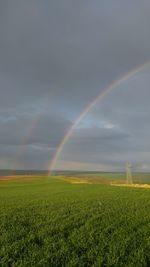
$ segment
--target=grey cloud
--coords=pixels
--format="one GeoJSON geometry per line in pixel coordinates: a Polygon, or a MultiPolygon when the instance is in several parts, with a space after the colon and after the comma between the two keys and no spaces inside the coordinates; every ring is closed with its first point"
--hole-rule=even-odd
{"type": "MultiPolygon", "coordinates": [[[[123,75],[136,66],[150,59],[150,36],[149,32],[150,16],[150,6],[147,0],[122,1],[118,0],[104,1],[85,1],[55,0],[57,1],[21,0],[1,0],[0,5],[0,142],[1,146],[11,146],[10,157],[21,144],[22,140],[26,140],[28,151],[32,150],[31,156],[24,158],[24,166],[28,166],[32,157],[35,161],[34,165],[39,166],[39,161],[44,162],[48,156],[47,147],[55,148],[71,124],[71,120],[75,119],[90,101],[103,90],[113,80],[123,75]],[[28,138],[30,126],[32,128],[34,113],[41,114],[39,121],[32,131],[31,137],[28,138]],[[45,148],[45,158],[43,149],[39,150],[40,156],[38,157],[37,152],[33,144],[45,148]]],[[[150,113],[146,102],[149,96],[146,86],[149,82],[148,78],[140,76],[138,82],[135,81],[134,87],[140,84],[145,92],[145,97],[136,92],[130,98],[124,94],[114,98],[111,94],[106,106],[104,101],[100,109],[101,119],[120,125],[121,131],[114,134],[113,130],[109,130],[110,136],[100,134],[98,129],[98,136],[93,135],[86,129],[85,138],[78,137],[78,142],[91,150],[96,150],[100,138],[104,143],[109,142],[113,152],[113,146],[125,146],[126,140],[131,140],[132,133],[138,129],[139,120],[144,122],[137,139],[144,135],[146,140],[149,130],[148,119],[143,116],[150,113]],[[129,109],[122,118],[122,107],[121,100],[123,96],[125,105],[129,105],[129,109]],[[130,116],[131,112],[142,117],[135,116],[134,124],[130,116]],[[115,143],[117,139],[122,139],[123,144],[115,143]],[[135,94],[140,104],[135,103],[135,94]],[[110,113],[107,105],[113,108],[110,113]],[[136,106],[134,110],[131,106],[136,106]]],[[[76,144],[74,157],[80,154],[81,148],[76,144]]],[[[97,121],[98,111],[93,114],[93,121],[97,121]]],[[[97,162],[98,153],[93,159],[97,162]]],[[[10,154],[7,149],[6,159],[10,154]]],[[[0,159],[4,156],[5,152],[3,152],[0,159]]],[[[145,149],[145,145],[139,144],[145,149]]]]}
{"type": "Polygon", "coordinates": [[[76,162],[80,161],[92,163],[110,164],[111,165],[115,164],[122,165],[129,159],[135,163],[142,162],[149,162],[150,150],[149,138],[150,132],[150,116],[149,118],[150,110],[149,102],[150,96],[149,86],[150,80],[149,75],[150,67],[140,73],[115,89],[106,97],[102,99],[84,119],[86,124],[86,120],[90,126],[88,129],[86,126],[79,128],[73,133],[64,150],[61,156],[62,161],[71,159],[76,162]]]}
{"type": "Polygon", "coordinates": [[[1,20],[1,74],[6,77],[7,83],[4,81],[5,91],[11,95],[11,101],[15,103],[13,93],[18,101],[29,101],[47,94],[49,92],[56,103],[62,101],[62,104],[71,102],[72,106],[80,104],[80,108],[85,104],[101,90],[104,85],[116,77],[130,68],[146,60],[149,56],[149,28],[149,14],[145,5],[138,2],[124,4],[119,1],[110,1],[109,4],[102,1],[87,2],[61,1],[50,2],[46,1],[21,1],[15,0],[12,5],[11,1],[2,2],[5,8],[1,20]]]}
{"type": "Polygon", "coordinates": [[[0,168],[21,169],[48,169],[49,163],[52,156],[54,155],[55,149],[60,139],[62,139],[69,126],[71,125],[69,121],[64,118],[63,115],[57,114],[39,113],[41,114],[17,114],[11,115],[5,112],[2,112],[0,118],[0,168]]]}
{"type": "MultiPolygon", "coordinates": [[[[108,162],[112,156],[113,153],[117,153],[119,154],[125,150],[129,148],[126,149],[126,144],[131,142],[127,139],[131,138],[129,134],[124,132],[118,131],[118,129],[112,129],[94,128],[88,129],[90,128],[86,128],[84,129],[80,129],[75,132],[68,141],[65,147],[61,156],[62,161],[63,160],[67,160],[88,162],[97,163],[102,162],[100,163],[108,162]]],[[[111,159],[111,162],[113,162],[113,159],[111,159]]]]}
{"type": "Polygon", "coordinates": [[[1,116],[0,112],[0,144],[5,146],[9,145],[13,146],[18,145],[38,144],[47,146],[51,147],[55,147],[58,142],[63,136],[71,124],[68,120],[61,115],[56,113],[52,114],[47,113],[33,114],[21,114],[15,115],[17,114],[11,115],[3,112],[1,116]]]}

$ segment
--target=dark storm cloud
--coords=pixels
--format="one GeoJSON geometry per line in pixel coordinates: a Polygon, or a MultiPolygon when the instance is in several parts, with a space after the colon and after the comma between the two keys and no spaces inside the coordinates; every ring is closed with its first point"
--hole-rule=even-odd
{"type": "Polygon", "coordinates": [[[128,141],[129,135],[130,134],[119,131],[115,129],[107,130],[109,129],[96,128],[92,129],[84,128],[86,129],[79,130],[75,133],[73,135],[71,139],[66,146],[62,155],[62,160],[72,159],[73,160],[78,161],[82,161],[95,163],[99,163],[100,159],[103,160],[107,158],[107,164],[108,162],[108,155],[112,156],[112,152],[113,154],[115,150],[120,152],[124,147],[124,141],[128,141]]]}
{"type": "MultiPolygon", "coordinates": [[[[43,118],[41,114],[41,121],[37,125],[30,140],[30,145],[35,144],[46,145],[54,148],[62,137],[70,123],[67,119],[72,119],[76,117],[85,106],[108,84],[114,79],[122,75],[131,68],[150,59],[150,36],[149,32],[150,16],[150,5],[148,1],[144,0],[125,1],[115,0],[74,1],[66,0],[59,1],[19,0],[2,0],[0,3],[0,109],[1,113],[0,128],[0,143],[4,145],[13,145],[15,150],[15,145],[19,145],[28,133],[30,126],[30,116],[36,108],[36,113],[46,112],[43,118]],[[6,121],[4,112],[7,112],[9,119],[6,121]],[[18,115],[24,112],[27,114],[22,117],[18,115]],[[62,116],[62,112],[66,117],[62,116]]],[[[36,151],[32,147],[38,166],[39,158],[36,151]]],[[[41,154],[41,163],[43,157],[45,159],[41,154]]]]}
{"type": "Polygon", "coordinates": [[[0,115],[0,160],[0,167],[3,168],[40,169],[48,168],[48,164],[52,156],[59,141],[64,135],[71,123],[65,118],[60,114],[52,113],[54,114],[42,113],[36,114],[23,113],[17,114],[15,113],[10,115],[8,112],[1,112],[0,115]]]}
{"type": "Polygon", "coordinates": [[[93,1],[95,2],[87,1],[20,1],[17,0],[13,1],[1,1],[2,8],[3,12],[1,18],[1,47],[0,51],[1,57],[1,62],[0,66],[3,86],[5,90],[4,96],[9,93],[11,100],[8,100],[8,104],[20,104],[20,102],[31,101],[50,93],[50,97],[56,102],[64,104],[64,102],[71,105],[80,103],[81,106],[86,103],[101,90],[101,86],[128,69],[146,60],[150,57],[149,52],[149,14],[146,2],[133,1],[132,4],[118,1],[93,1]],[[77,95],[75,91],[79,91],[77,95]]]}
{"type": "MultiPolygon", "coordinates": [[[[68,142],[61,157],[61,159],[67,162],[70,159],[75,160],[77,169],[77,162],[79,163],[79,167],[81,167],[81,161],[92,163],[107,164],[111,165],[115,164],[119,166],[120,164],[125,165],[125,162],[130,159],[134,164],[145,163],[149,164],[150,148],[149,138],[150,132],[150,104],[149,106],[150,93],[149,89],[150,79],[149,73],[150,71],[150,67],[131,79],[126,83],[113,90],[110,94],[97,104],[95,108],[89,113],[90,117],[85,118],[91,127],[78,127],[68,142]]],[[[59,161],[58,166],[62,166],[59,161]]]]}
{"type": "Polygon", "coordinates": [[[6,114],[2,113],[3,115],[4,116],[0,116],[0,125],[1,123],[0,132],[0,145],[14,145],[37,144],[35,143],[40,144],[51,147],[56,145],[60,138],[62,138],[65,133],[70,125],[72,124],[62,116],[59,114],[50,114],[46,113],[30,115],[25,114],[21,114],[16,116],[6,114]]]}

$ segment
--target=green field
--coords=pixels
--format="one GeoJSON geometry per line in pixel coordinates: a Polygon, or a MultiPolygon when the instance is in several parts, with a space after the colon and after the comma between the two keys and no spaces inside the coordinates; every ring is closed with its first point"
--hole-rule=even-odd
{"type": "Polygon", "coordinates": [[[133,266],[137,267],[150,266],[150,189],[143,189],[119,187],[104,185],[73,184],[54,178],[41,177],[36,179],[0,182],[0,266],[67,266],[133,266]]]}
{"type": "MultiPolygon", "coordinates": [[[[85,172],[69,171],[67,172],[63,171],[65,172],[60,172],[56,173],[56,177],[62,175],[60,176],[71,177],[76,177],[84,179],[97,183],[102,183],[106,184],[115,183],[126,183],[126,173],[112,173],[94,172],[88,172],[90,173],[85,172]]],[[[133,183],[136,184],[150,184],[150,173],[145,173],[133,172],[132,175],[133,183]]]]}

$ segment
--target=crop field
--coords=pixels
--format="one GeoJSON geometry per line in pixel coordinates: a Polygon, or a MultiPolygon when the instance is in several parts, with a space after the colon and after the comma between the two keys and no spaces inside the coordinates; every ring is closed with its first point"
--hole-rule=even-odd
{"type": "MultiPolygon", "coordinates": [[[[69,171],[71,172],[61,172],[56,175],[56,177],[61,175],[63,177],[73,177],[83,179],[92,183],[111,184],[109,183],[124,184],[126,183],[126,173],[99,173],[93,172],[89,173],[83,172],[73,172],[69,171]]],[[[136,173],[132,173],[132,177],[134,184],[150,184],[150,173],[144,173],[134,172],[136,173]]]]}
{"type": "Polygon", "coordinates": [[[57,177],[50,178],[42,177],[24,179],[0,181],[0,266],[50,266],[54,267],[71,266],[108,266],[119,267],[124,266],[131,267],[150,266],[150,189],[118,187],[100,184],[72,184],[57,177]]]}

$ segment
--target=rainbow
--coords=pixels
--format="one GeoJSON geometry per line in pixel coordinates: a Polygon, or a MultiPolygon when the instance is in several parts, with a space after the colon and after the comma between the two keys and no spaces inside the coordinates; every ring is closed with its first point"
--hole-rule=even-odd
{"type": "MultiPolygon", "coordinates": [[[[15,175],[16,174],[16,170],[20,168],[20,165],[19,160],[24,151],[25,147],[28,143],[30,139],[33,134],[33,132],[35,128],[40,120],[41,116],[41,113],[39,113],[34,116],[30,125],[27,129],[25,134],[22,140],[21,145],[21,149],[17,151],[19,152],[17,153],[15,161],[13,165],[12,175],[15,175]]],[[[49,93],[43,98],[45,99],[49,99],[50,95],[50,93],[49,93]]],[[[46,108],[48,107],[49,103],[47,103],[46,108]]]]}
{"type": "Polygon", "coordinates": [[[60,142],[59,143],[51,161],[50,162],[48,174],[50,175],[54,169],[56,165],[58,159],[65,145],[76,127],[86,115],[97,103],[99,101],[104,97],[110,93],[110,92],[121,84],[128,80],[130,78],[137,74],[145,69],[150,66],[150,61],[147,62],[139,65],[135,68],[131,70],[123,76],[120,78],[115,80],[105,88],[104,89],[95,99],[90,102],[77,118],[75,121],[67,131],[60,142]]]}

